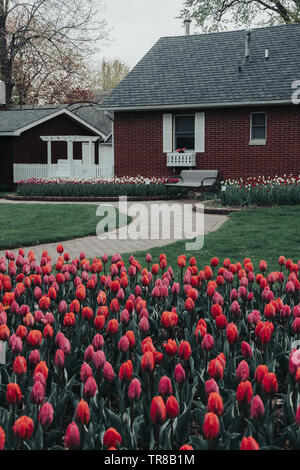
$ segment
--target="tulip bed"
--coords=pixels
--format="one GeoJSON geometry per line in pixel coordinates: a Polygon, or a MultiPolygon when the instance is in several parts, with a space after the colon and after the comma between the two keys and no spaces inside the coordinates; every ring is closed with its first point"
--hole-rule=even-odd
{"type": "Polygon", "coordinates": [[[227,180],[221,184],[226,190],[221,192],[221,200],[223,205],[240,206],[256,205],[259,206],[286,205],[293,205],[300,204],[300,176],[288,175],[290,176],[283,175],[285,176],[265,177],[252,177],[236,180],[227,180]]]}
{"type": "MultiPolygon", "coordinates": [[[[49,196],[62,197],[118,197],[122,196],[135,197],[140,197],[165,196],[168,194],[176,196],[178,192],[176,188],[169,187],[169,194],[165,185],[167,178],[163,177],[149,177],[138,176],[136,177],[116,177],[104,179],[88,178],[84,179],[76,178],[33,178],[26,180],[18,181],[17,194],[21,196],[40,196],[45,197],[49,196]]],[[[174,177],[171,181],[175,182],[179,179],[174,177]]]]}
{"type": "Polygon", "coordinates": [[[279,256],[277,272],[269,271],[264,259],[255,267],[248,257],[235,265],[228,259],[211,258],[208,266],[198,266],[194,257],[178,256],[176,279],[164,253],[156,261],[148,254],[142,267],[133,256],[124,261],[119,254],[87,260],[84,253],[72,260],[59,243],[57,260],[53,261],[45,251],[39,261],[32,252],[19,251],[16,257],[10,250],[0,261],[0,345],[0,449],[56,450],[60,449],[129,450],[220,450],[300,449],[300,409],[299,404],[300,352],[297,348],[297,340],[300,333],[300,301],[299,262],[279,256]]]}

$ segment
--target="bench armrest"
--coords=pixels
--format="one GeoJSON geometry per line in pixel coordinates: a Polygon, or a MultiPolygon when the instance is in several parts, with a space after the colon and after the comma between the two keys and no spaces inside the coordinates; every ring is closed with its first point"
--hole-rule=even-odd
{"type": "MultiPolygon", "coordinates": [[[[201,187],[203,187],[204,181],[209,180],[213,180],[215,182],[217,181],[217,177],[205,177],[201,182],[201,187]]],[[[213,182],[211,186],[214,184],[213,182]]]]}

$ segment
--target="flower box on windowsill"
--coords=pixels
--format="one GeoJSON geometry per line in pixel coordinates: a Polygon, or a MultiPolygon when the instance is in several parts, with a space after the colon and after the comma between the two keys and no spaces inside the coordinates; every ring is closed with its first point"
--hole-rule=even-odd
{"type": "Polygon", "coordinates": [[[186,152],[182,153],[178,152],[167,153],[167,167],[192,167],[196,166],[196,153],[194,152],[186,152]]]}

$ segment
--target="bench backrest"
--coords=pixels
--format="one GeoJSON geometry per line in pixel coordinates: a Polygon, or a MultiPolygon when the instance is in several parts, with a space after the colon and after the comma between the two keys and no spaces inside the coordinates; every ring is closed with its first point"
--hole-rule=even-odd
{"type": "Polygon", "coordinates": [[[204,181],[203,185],[206,186],[210,186],[214,184],[216,179],[217,179],[218,174],[218,170],[182,170],[180,175],[185,183],[199,183],[200,186],[205,177],[206,178],[211,178],[213,179],[208,179],[204,181]]]}

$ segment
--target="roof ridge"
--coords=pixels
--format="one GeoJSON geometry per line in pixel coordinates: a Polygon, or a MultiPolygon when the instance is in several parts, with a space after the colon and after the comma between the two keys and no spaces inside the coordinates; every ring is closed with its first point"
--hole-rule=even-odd
{"type": "Polygon", "coordinates": [[[269,26],[252,27],[236,29],[231,30],[217,31],[206,32],[196,33],[188,35],[179,35],[165,36],[161,36],[160,39],[175,38],[185,38],[187,39],[199,36],[217,35],[226,34],[232,33],[243,32],[250,30],[253,32],[260,30],[274,29],[277,28],[299,27],[300,27],[300,23],[293,23],[291,24],[281,24],[269,26]]]}

